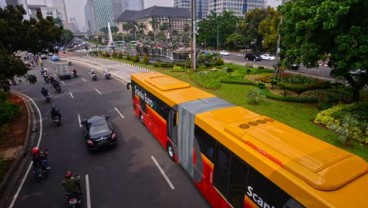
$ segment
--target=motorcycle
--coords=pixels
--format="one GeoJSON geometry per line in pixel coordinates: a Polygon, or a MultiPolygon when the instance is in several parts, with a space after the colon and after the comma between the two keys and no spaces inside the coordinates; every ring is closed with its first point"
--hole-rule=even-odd
{"type": "Polygon", "coordinates": [[[105,77],[105,79],[108,79],[106,80],[111,79],[111,73],[104,73],[105,77]]]}
{"type": "Polygon", "coordinates": [[[82,197],[81,193],[67,193],[68,203],[69,207],[74,208],[79,207],[81,205],[82,201],[82,197]]]}
{"type": "Polygon", "coordinates": [[[51,97],[48,93],[47,95],[44,95],[44,98],[47,103],[50,102],[51,102],[51,97]]]}
{"type": "Polygon", "coordinates": [[[59,116],[55,116],[53,117],[52,118],[52,119],[56,126],[61,126],[62,121],[61,123],[61,117],[59,116]]]}
{"type": "Polygon", "coordinates": [[[48,172],[47,168],[43,165],[37,165],[39,166],[35,169],[34,174],[36,179],[38,180],[42,180],[46,178],[48,173],[48,172]]]}
{"type": "Polygon", "coordinates": [[[56,92],[61,93],[61,87],[59,83],[55,80],[53,83],[53,87],[55,88],[56,92]]]}
{"type": "Polygon", "coordinates": [[[92,73],[91,76],[92,80],[96,81],[97,79],[97,75],[94,73],[92,73]]]}
{"type": "Polygon", "coordinates": [[[46,74],[44,74],[43,77],[45,82],[48,83],[49,83],[50,79],[49,81],[49,76],[46,74]]]}

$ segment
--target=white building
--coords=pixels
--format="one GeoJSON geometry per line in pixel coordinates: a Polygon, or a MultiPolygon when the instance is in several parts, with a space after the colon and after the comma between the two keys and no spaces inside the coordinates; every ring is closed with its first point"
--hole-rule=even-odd
{"type": "Polygon", "coordinates": [[[246,12],[256,8],[266,8],[267,6],[267,0],[208,0],[208,12],[214,11],[216,14],[220,14],[224,12],[225,11],[233,11],[236,16],[243,16],[246,12]]]}
{"type": "MultiPolygon", "coordinates": [[[[196,19],[204,19],[207,17],[208,13],[208,1],[210,0],[196,0],[196,19]]],[[[191,11],[191,0],[174,0],[174,7],[181,8],[185,8],[191,11]]]]}

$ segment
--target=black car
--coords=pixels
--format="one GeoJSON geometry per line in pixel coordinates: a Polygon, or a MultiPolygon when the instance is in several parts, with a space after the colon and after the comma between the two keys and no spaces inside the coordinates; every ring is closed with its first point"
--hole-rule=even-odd
{"type": "Polygon", "coordinates": [[[245,55],[245,60],[256,61],[261,61],[262,59],[260,55],[255,53],[249,53],[245,55]]]}
{"type": "Polygon", "coordinates": [[[87,143],[88,149],[92,150],[97,149],[102,147],[106,147],[114,145],[117,143],[116,139],[116,135],[110,123],[109,121],[108,123],[109,116],[91,116],[90,118],[86,119],[81,122],[83,130],[83,133],[87,143]]]}

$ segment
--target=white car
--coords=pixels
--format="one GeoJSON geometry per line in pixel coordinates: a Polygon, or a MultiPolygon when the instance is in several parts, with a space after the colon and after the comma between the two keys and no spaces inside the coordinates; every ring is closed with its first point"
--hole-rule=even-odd
{"type": "Polygon", "coordinates": [[[229,52],[224,50],[222,50],[218,53],[220,53],[220,55],[227,56],[229,56],[229,52]]]}
{"type": "Polygon", "coordinates": [[[262,60],[268,60],[272,61],[276,59],[276,57],[272,55],[268,54],[262,54],[261,56],[262,60]]]}

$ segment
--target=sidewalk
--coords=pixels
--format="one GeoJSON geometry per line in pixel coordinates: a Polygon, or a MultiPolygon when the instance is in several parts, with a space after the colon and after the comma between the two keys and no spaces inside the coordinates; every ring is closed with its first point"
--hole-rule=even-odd
{"type": "Polygon", "coordinates": [[[33,107],[30,101],[25,97],[20,94],[13,91],[12,93],[16,94],[21,97],[25,104],[27,113],[27,125],[26,134],[23,145],[11,148],[8,149],[0,153],[4,160],[14,160],[7,172],[0,182],[0,207],[8,207],[10,204],[12,199],[18,188],[22,178],[28,167],[30,163],[30,160],[28,156],[28,152],[30,152],[30,148],[34,145],[37,132],[37,126],[36,115],[34,111],[33,107]]]}

